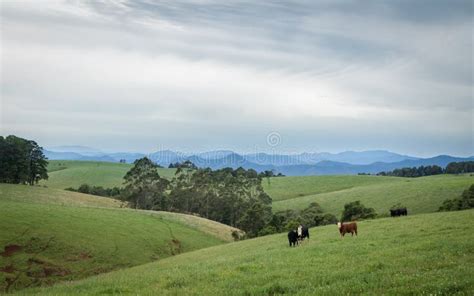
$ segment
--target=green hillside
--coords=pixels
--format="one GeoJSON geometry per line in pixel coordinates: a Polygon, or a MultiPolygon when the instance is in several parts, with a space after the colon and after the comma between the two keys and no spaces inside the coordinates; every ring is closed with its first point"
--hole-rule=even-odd
{"type": "MultiPolygon", "coordinates": [[[[70,187],[77,188],[82,184],[86,184],[98,186],[102,186],[107,188],[116,186],[121,188],[123,181],[123,177],[132,166],[131,164],[127,164],[106,162],[82,161],[70,161],[54,160],[49,162],[48,169],[49,179],[45,181],[41,181],[40,185],[45,185],[52,188],[64,189],[70,187]]],[[[160,175],[167,178],[171,178],[176,170],[172,169],[163,168],[158,170],[160,175]]]]}
{"type": "Polygon", "coordinates": [[[400,178],[393,177],[348,175],[340,175],[336,176],[308,176],[286,177],[280,177],[263,180],[263,185],[266,192],[272,197],[273,201],[278,201],[296,198],[311,195],[336,191],[362,186],[375,184],[395,182],[400,181],[400,178]]]}
{"type": "Polygon", "coordinates": [[[9,256],[0,256],[0,291],[4,290],[6,283],[5,278],[20,274],[19,280],[13,286],[19,288],[32,284],[36,285],[51,284],[57,281],[77,279],[121,268],[133,266],[164,258],[181,253],[220,244],[231,239],[232,228],[218,223],[197,217],[179,214],[121,209],[119,202],[111,199],[54,189],[20,185],[0,184],[0,251],[7,251],[8,247],[21,248],[9,256]]]}
{"type": "MultiPolygon", "coordinates": [[[[436,211],[445,199],[457,197],[474,182],[474,176],[467,175],[443,175],[414,178],[398,178],[400,177],[386,178],[382,177],[379,183],[361,185],[346,189],[323,193],[303,196],[274,202],[273,207],[274,211],[289,209],[302,209],[308,206],[312,202],[317,202],[327,211],[339,216],[343,208],[344,204],[355,200],[359,200],[366,206],[375,208],[376,212],[380,214],[387,214],[391,206],[397,203],[401,203],[408,208],[409,214],[433,212],[436,211]]],[[[380,177],[371,177],[376,179],[380,177]]],[[[345,176],[349,178],[352,176],[345,176]]]]}
{"type": "Polygon", "coordinates": [[[92,295],[110,294],[169,295],[274,295],[278,294],[301,295],[387,294],[434,295],[455,294],[471,296],[474,292],[474,229],[471,222],[474,218],[474,210],[457,212],[424,214],[399,218],[388,218],[359,222],[359,236],[340,238],[335,225],[310,229],[311,239],[295,249],[288,247],[285,233],[199,250],[147,264],[45,289],[24,290],[25,293],[40,293],[46,295],[67,295],[73,293],[92,295]]]}

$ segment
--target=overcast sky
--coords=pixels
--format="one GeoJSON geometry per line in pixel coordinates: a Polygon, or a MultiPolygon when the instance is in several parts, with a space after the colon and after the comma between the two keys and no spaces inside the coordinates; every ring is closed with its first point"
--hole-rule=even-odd
{"type": "Polygon", "coordinates": [[[83,145],[110,151],[134,151],[149,152],[161,149],[192,151],[231,149],[241,152],[254,150],[286,152],[384,149],[421,156],[448,154],[463,156],[474,155],[473,40],[473,1],[294,1],[196,1],[19,1],[1,1],[1,135],[13,134],[36,140],[42,146],[83,145]],[[277,142],[267,143],[269,134],[278,136],[277,142]]]}

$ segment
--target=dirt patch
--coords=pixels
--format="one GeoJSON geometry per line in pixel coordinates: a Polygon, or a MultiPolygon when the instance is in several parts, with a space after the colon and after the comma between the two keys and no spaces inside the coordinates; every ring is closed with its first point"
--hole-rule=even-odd
{"type": "Polygon", "coordinates": [[[37,264],[41,265],[46,264],[46,262],[42,260],[35,258],[29,258],[27,262],[28,265],[37,264]]]}
{"type": "Polygon", "coordinates": [[[81,252],[78,257],[83,260],[91,259],[92,257],[93,256],[89,253],[83,252],[81,252]]]}
{"type": "Polygon", "coordinates": [[[14,266],[11,264],[6,266],[5,266],[1,268],[0,267],[0,272],[11,273],[13,273],[15,270],[14,266]]]}
{"type": "Polygon", "coordinates": [[[43,267],[43,270],[45,277],[54,276],[65,276],[70,274],[71,272],[67,269],[54,266],[50,266],[46,267],[43,267]]]}
{"type": "Polygon", "coordinates": [[[53,276],[66,276],[72,273],[67,269],[59,266],[53,265],[42,260],[35,258],[29,258],[27,263],[30,268],[26,273],[27,276],[36,280],[53,276]],[[35,267],[31,266],[35,265],[35,267]]]}
{"type": "Polygon", "coordinates": [[[74,262],[77,261],[87,260],[93,258],[93,256],[88,252],[82,252],[75,254],[71,254],[70,256],[66,257],[66,260],[74,262]]]}
{"type": "Polygon", "coordinates": [[[16,252],[21,251],[22,247],[23,246],[12,244],[11,244],[4,247],[4,252],[0,253],[1,256],[5,257],[9,257],[16,253],[16,252]]]}
{"type": "Polygon", "coordinates": [[[174,238],[174,239],[171,240],[170,250],[172,255],[180,254],[182,250],[181,243],[180,241],[174,238]]]}

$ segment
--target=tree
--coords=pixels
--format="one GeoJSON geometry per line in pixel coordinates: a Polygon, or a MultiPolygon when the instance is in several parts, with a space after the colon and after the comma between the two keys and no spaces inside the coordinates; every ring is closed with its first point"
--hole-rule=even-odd
{"type": "Polygon", "coordinates": [[[28,183],[31,185],[37,184],[41,179],[48,179],[47,168],[48,163],[44,154],[43,153],[43,149],[34,141],[28,141],[29,147],[29,174],[28,183]]]}
{"type": "Polygon", "coordinates": [[[375,209],[371,208],[367,208],[359,201],[355,201],[345,204],[341,219],[343,221],[352,221],[362,219],[372,219],[376,217],[375,209]]]}
{"type": "Polygon", "coordinates": [[[131,206],[137,209],[144,209],[167,210],[169,206],[168,200],[165,194],[169,181],[160,177],[157,168],[159,167],[146,157],[136,160],[133,167],[127,172],[124,178],[125,182],[124,181],[125,187],[123,193],[124,199],[130,202],[131,206]]]}
{"type": "Polygon", "coordinates": [[[243,217],[239,220],[239,224],[242,230],[246,232],[249,237],[253,237],[257,236],[259,232],[264,228],[267,222],[265,218],[266,215],[264,206],[261,202],[256,202],[244,213],[243,217]]]}
{"type": "Polygon", "coordinates": [[[23,184],[28,184],[33,185],[37,183],[42,179],[48,179],[47,168],[48,163],[43,153],[43,149],[34,141],[28,140],[11,135],[4,138],[0,136],[0,182],[6,183],[23,184]]]}

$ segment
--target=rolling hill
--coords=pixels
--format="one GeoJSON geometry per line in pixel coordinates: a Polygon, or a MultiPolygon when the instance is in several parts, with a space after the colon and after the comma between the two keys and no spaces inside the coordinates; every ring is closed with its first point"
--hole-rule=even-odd
{"type": "MultiPolygon", "coordinates": [[[[127,172],[132,166],[131,164],[104,162],[82,161],[66,161],[54,160],[49,162],[48,169],[49,179],[41,182],[40,184],[53,188],[64,189],[70,187],[77,188],[82,184],[86,184],[98,186],[102,186],[107,188],[116,186],[121,187],[123,182],[123,178],[127,172]]],[[[158,170],[160,175],[166,178],[170,178],[174,175],[175,169],[160,168],[158,170]]]]}
{"type": "Polygon", "coordinates": [[[311,239],[296,248],[289,248],[285,234],[278,234],[200,250],[179,255],[148,264],[109,273],[74,282],[61,284],[50,288],[23,290],[24,294],[61,295],[80,293],[89,295],[110,294],[172,295],[351,295],[363,294],[378,295],[384,294],[391,295],[409,294],[424,295],[446,295],[450,294],[469,295],[474,294],[474,232],[470,222],[474,219],[474,210],[457,212],[424,214],[399,218],[389,218],[359,222],[359,236],[341,239],[334,225],[310,229],[311,239]]]}
{"type": "MultiPolygon", "coordinates": [[[[321,176],[305,177],[308,182],[304,182],[297,188],[305,188],[307,193],[320,187],[326,190],[319,193],[293,197],[290,185],[286,186],[283,185],[281,190],[273,189],[279,197],[272,204],[274,212],[289,209],[302,209],[306,207],[312,202],[318,202],[324,210],[339,217],[345,204],[352,201],[359,200],[367,207],[372,207],[380,214],[388,214],[390,207],[397,203],[401,203],[407,207],[410,214],[421,213],[427,213],[436,211],[445,199],[457,197],[474,182],[474,175],[442,175],[414,178],[366,176],[321,176]],[[318,182],[323,182],[324,186],[317,186],[318,182]]],[[[269,186],[281,186],[276,181],[269,186]]],[[[284,178],[278,182],[286,183],[284,178]]],[[[271,192],[269,188],[266,192],[271,192]]]]}
{"type": "Polygon", "coordinates": [[[0,247],[3,252],[0,258],[0,290],[4,290],[7,285],[6,278],[19,277],[9,290],[13,290],[31,285],[49,285],[58,281],[77,279],[121,268],[133,266],[172,256],[177,254],[232,241],[231,232],[236,229],[216,222],[189,215],[136,210],[121,208],[121,203],[112,199],[55,189],[20,185],[0,184],[0,247]]]}
{"type": "MultiPolygon", "coordinates": [[[[406,205],[411,213],[424,213],[436,211],[445,199],[459,196],[463,190],[474,183],[474,176],[466,175],[442,175],[417,178],[410,178],[348,175],[344,176],[305,176],[279,177],[262,180],[265,191],[273,198],[273,212],[289,209],[302,209],[306,207],[312,202],[318,202],[327,211],[339,217],[345,203],[356,200],[361,200],[366,206],[374,207],[379,214],[388,213],[388,209],[393,205],[400,202],[406,205]]],[[[97,162],[64,161],[51,161],[49,168],[50,180],[40,183],[51,188],[63,189],[69,187],[77,187],[84,183],[92,185],[108,187],[121,186],[123,177],[132,165],[128,164],[97,162]]],[[[176,170],[173,169],[159,169],[160,175],[171,178],[176,170]]]]}

